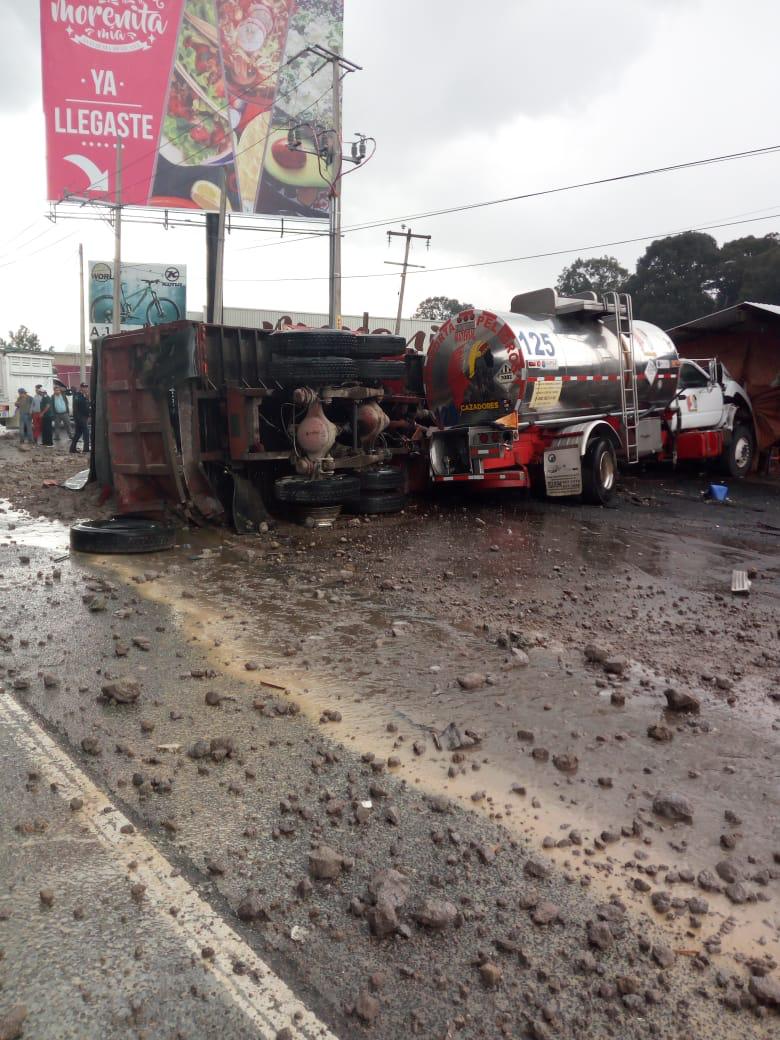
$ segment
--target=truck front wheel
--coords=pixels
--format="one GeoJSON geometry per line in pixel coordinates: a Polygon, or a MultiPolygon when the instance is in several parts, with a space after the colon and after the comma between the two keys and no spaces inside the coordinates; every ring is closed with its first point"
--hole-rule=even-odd
{"type": "Polygon", "coordinates": [[[606,438],[597,438],[588,447],[582,461],[583,500],[590,503],[604,505],[608,504],[614,496],[617,478],[617,462],[615,450],[611,442],[606,438]]]}
{"type": "Polygon", "coordinates": [[[752,432],[746,424],[736,424],[733,430],[731,439],[721,455],[721,465],[727,475],[737,479],[745,477],[750,472],[754,455],[754,442],[752,432]]]}

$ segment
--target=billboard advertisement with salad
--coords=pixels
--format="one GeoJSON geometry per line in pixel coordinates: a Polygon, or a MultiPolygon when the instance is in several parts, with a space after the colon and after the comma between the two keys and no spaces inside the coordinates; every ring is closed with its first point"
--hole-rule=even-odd
{"type": "Polygon", "coordinates": [[[343,0],[115,0],[111,3],[73,0],[42,0],[43,92],[47,131],[48,198],[55,202],[70,195],[115,199],[116,142],[122,142],[122,203],[129,205],[217,211],[224,184],[229,212],[327,219],[329,189],[336,171],[312,154],[321,132],[332,126],[331,67],[305,48],[317,44],[338,52],[342,49],[343,0]],[[302,149],[288,149],[287,131],[297,125],[302,149]]]}

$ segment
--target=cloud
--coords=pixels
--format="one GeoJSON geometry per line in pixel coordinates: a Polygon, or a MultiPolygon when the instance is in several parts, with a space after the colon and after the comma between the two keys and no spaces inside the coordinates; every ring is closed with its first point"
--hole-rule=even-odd
{"type": "Polygon", "coordinates": [[[30,99],[40,95],[40,58],[39,5],[28,0],[3,0],[3,32],[4,42],[0,47],[0,112],[14,112],[30,106],[30,99]]]}

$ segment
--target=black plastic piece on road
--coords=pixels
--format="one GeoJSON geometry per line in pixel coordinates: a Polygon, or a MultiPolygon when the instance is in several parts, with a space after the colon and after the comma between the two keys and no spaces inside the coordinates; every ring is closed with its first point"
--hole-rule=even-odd
{"type": "Polygon", "coordinates": [[[405,339],[400,336],[379,334],[375,335],[357,334],[335,330],[297,330],[293,331],[273,333],[269,338],[269,343],[273,352],[278,356],[298,357],[303,356],[362,358],[386,358],[404,354],[406,347],[405,339]]]}
{"type": "Polygon", "coordinates": [[[284,357],[274,354],[270,363],[270,378],[282,384],[311,385],[324,385],[337,384],[350,380],[356,380],[358,374],[355,360],[344,357],[284,357]]]}
{"type": "Polygon", "coordinates": [[[70,546],[73,551],[96,554],[127,554],[157,552],[174,548],[176,528],[169,524],[140,518],[128,517],[118,517],[109,520],[87,521],[75,523],[70,530],[70,546]]]}
{"type": "Polygon", "coordinates": [[[334,474],[333,476],[311,479],[301,476],[285,476],[276,481],[274,487],[277,498],[281,501],[305,505],[338,505],[357,498],[360,493],[360,482],[357,476],[350,474],[334,474]]]}
{"type": "Polygon", "coordinates": [[[364,470],[358,474],[362,493],[376,491],[402,491],[404,487],[404,475],[402,469],[392,466],[381,466],[377,468],[364,470]]]}

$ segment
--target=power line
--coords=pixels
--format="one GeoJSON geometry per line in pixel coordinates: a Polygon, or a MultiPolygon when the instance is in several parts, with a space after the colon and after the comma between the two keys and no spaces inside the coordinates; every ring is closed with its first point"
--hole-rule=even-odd
{"type": "MultiPolygon", "coordinates": [[[[386,226],[402,221],[419,220],[469,211],[508,203],[551,195],[584,188],[613,183],[692,168],[774,153],[780,150],[780,144],[642,170],[559,186],[516,195],[470,203],[414,214],[409,214],[351,225],[341,229],[344,234],[386,226]]],[[[241,251],[267,248],[280,245],[279,241],[242,247],[241,251]]],[[[306,241],[305,237],[295,241],[306,241]]]]}
{"type": "MultiPolygon", "coordinates": [[[[583,246],[568,248],[521,256],[424,269],[410,272],[410,276],[506,264],[553,257],[567,254],[588,252],[600,249],[636,243],[668,237],[677,237],[692,231],[713,230],[767,220],[780,218],[780,212],[747,219],[708,224],[687,228],[681,231],[659,233],[583,246]]],[[[237,283],[309,282],[328,280],[323,276],[298,277],[262,279],[225,279],[226,282],[237,283]]],[[[392,273],[381,272],[374,274],[341,275],[345,279],[369,279],[398,277],[392,273]]]]}

